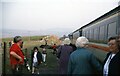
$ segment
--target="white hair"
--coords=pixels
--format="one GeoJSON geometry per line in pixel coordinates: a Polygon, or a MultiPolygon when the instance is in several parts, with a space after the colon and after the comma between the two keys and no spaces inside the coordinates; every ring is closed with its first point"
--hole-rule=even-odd
{"type": "Polygon", "coordinates": [[[71,42],[69,38],[65,38],[63,42],[65,44],[69,45],[71,42]]]}
{"type": "Polygon", "coordinates": [[[89,43],[89,41],[86,37],[82,36],[78,38],[77,37],[76,43],[76,47],[85,47],[85,45],[89,43]]]}

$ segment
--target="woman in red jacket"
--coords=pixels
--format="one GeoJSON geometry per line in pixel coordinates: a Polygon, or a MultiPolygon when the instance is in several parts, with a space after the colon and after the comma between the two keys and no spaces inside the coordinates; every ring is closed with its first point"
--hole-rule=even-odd
{"type": "Polygon", "coordinates": [[[18,36],[14,37],[14,43],[10,48],[10,62],[13,76],[15,76],[17,74],[18,75],[22,75],[22,69],[24,62],[24,57],[23,53],[21,49],[22,44],[23,44],[21,36],[18,36]]]}

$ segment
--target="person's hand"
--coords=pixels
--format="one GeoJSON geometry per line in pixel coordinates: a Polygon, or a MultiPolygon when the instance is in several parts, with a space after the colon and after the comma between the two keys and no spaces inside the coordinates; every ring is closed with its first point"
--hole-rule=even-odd
{"type": "Polygon", "coordinates": [[[22,59],[23,58],[19,57],[19,62],[22,62],[22,59]]]}

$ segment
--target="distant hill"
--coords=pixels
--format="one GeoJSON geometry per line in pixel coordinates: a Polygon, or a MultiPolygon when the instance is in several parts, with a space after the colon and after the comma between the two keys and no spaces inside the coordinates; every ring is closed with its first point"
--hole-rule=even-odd
{"type": "Polygon", "coordinates": [[[21,36],[37,36],[41,35],[39,32],[35,31],[31,31],[19,30],[15,30],[7,29],[3,29],[2,32],[2,37],[4,38],[9,37],[13,37],[18,35],[21,36]]]}
{"type": "Polygon", "coordinates": [[[37,31],[31,31],[25,30],[21,30],[7,29],[2,29],[2,37],[4,38],[18,36],[16,35],[25,36],[35,36],[48,35],[57,35],[58,37],[62,37],[61,36],[69,34],[71,31],[72,33],[71,29],[67,29],[63,28],[65,29],[61,28],[55,28],[53,29],[49,29],[37,31]]]}

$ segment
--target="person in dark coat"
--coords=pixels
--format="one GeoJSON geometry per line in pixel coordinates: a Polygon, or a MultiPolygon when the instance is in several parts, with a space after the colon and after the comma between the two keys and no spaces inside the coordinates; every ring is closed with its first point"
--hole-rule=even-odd
{"type": "Polygon", "coordinates": [[[38,75],[39,73],[39,66],[42,62],[43,60],[42,59],[42,55],[40,51],[39,52],[37,47],[34,47],[32,54],[31,58],[32,57],[31,61],[32,59],[32,74],[34,74],[36,69],[37,73],[38,75]]]}
{"type": "Polygon", "coordinates": [[[72,74],[73,76],[76,75],[81,75],[85,76],[83,75],[87,76],[86,75],[90,76],[94,74],[95,74],[94,71],[93,67],[94,68],[96,68],[99,73],[101,72],[102,74],[102,66],[96,58],[92,53],[93,52],[89,52],[91,51],[86,48],[86,47],[88,43],[89,42],[87,38],[82,36],[83,37],[79,37],[76,41],[76,44],[77,50],[76,50],[73,52],[72,53],[70,56],[69,62],[68,65],[68,74],[72,74]]]}
{"type": "Polygon", "coordinates": [[[70,43],[70,45],[73,49],[74,52],[77,48],[75,45],[75,44],[70,43]]]}
{"type": "Polygon", "coordinates": [[[57,57],[59,58],[59,73],[62,74],[67,74],[67,70],[68,66],[69,57],[72,51],[72,47],[70,45],[69,47],[70,41],[69,37],[68,39],[67,37],[64,41],[64,45],[61,45],[58,49],[57,57]]]}
{"type": "Polygon", "coordinates": [[[12,45],[11,40],[9,43],[9,47],[13,46],[12,45]]]}
{"type": "Polygon", "coordinates": [[[110,50],[109,51],[109,52],[106,57],[104,61],[103,70],[103,76],[120,76],[120,39],[119,41],[120,38],[118,37],[110,37],[108,41],[108,45],[110,50]]]}

